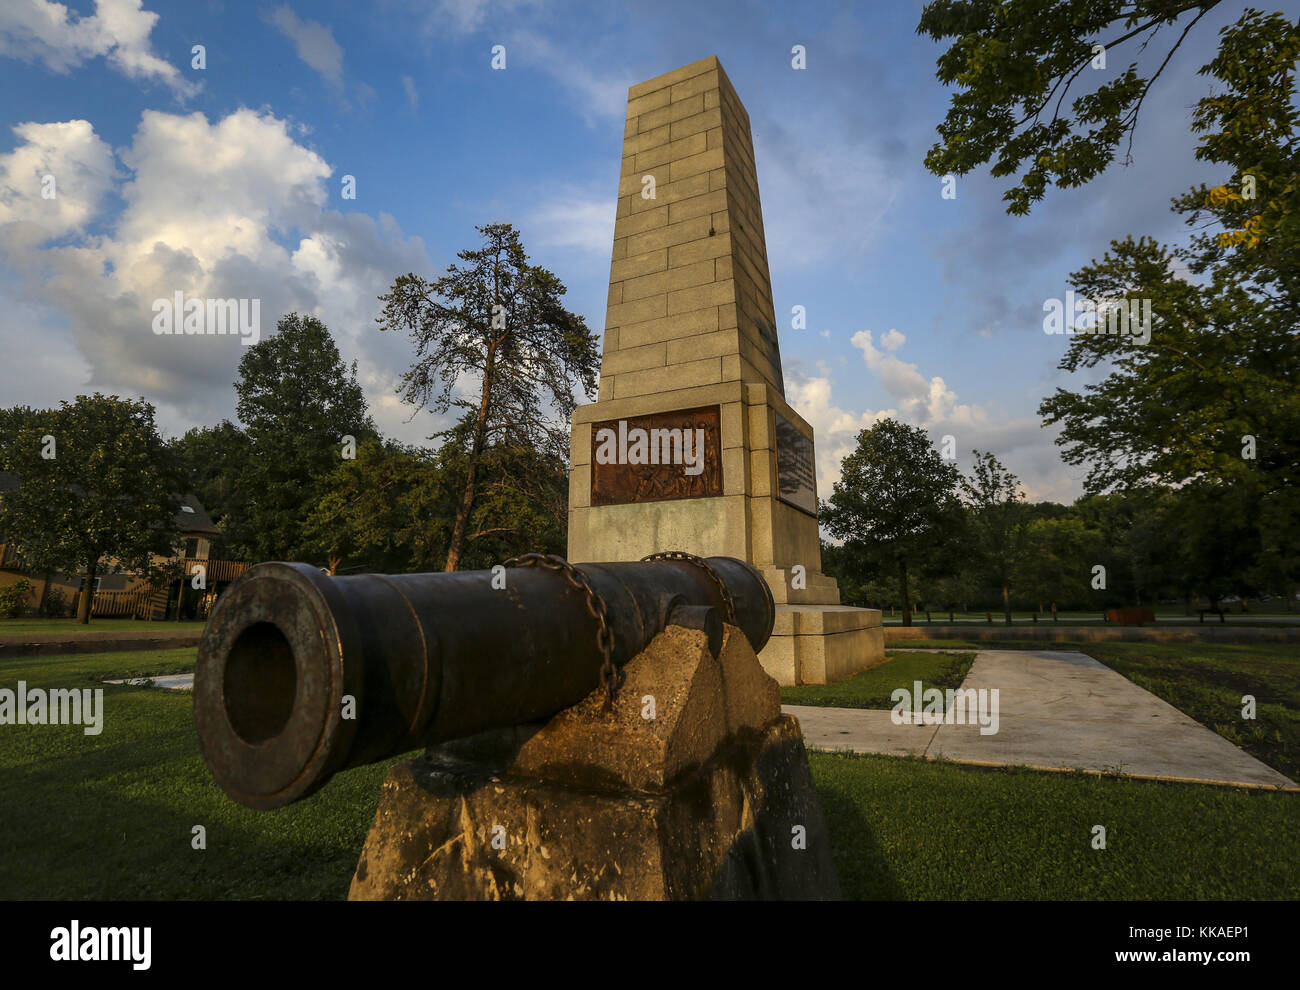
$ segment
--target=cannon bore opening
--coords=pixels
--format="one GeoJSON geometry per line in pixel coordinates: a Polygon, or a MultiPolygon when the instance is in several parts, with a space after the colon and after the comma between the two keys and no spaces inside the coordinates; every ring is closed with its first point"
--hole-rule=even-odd
{"type": "Polygon", "coordinates": [[[240,634],[230,648],[225,667],[223,691],[226,714],[235,733],[248,744],[261,743],[276,736],[285,728],[292,712],[297,686],[296,666],[291,645],[279,628],[271,622],[259,622],[251,625],[240,634]]]}

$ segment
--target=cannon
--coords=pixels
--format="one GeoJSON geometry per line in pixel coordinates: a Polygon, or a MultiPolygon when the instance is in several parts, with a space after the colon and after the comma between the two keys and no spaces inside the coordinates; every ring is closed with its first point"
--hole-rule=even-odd
{"type": "Polygon", "coordinates": [[[213,608],[199,647],[194,690],[196,727],[203,756],[220,787],[236,802],[255,809],[277,809],[314,793],[337,772],[415,749],[551,717],[584,699],[603,684],[612,698],[619,670],[669,624],[703,630],[716,655],[724,622],[739,628],[756,654],[770,638],[776,616],[773,596],[759,572],[735,558],[666,553],[635,562],[571,564],[532,553],[489,571],[332,577],[305,563],[257,563],[234,582],[213,608]]]}

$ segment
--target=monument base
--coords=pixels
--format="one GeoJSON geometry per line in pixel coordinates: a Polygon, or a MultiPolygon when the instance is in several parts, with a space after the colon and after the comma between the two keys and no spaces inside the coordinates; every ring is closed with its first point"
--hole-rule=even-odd
{"type": "Polygon", "coordinates": [[[728,625],[716,658],[703,631],[670,626],[624,668],[627,676],[609,712],[601,690],[543,725],[501,730],[434,749],[392,770],[350,888],[350,900],[540,900],[837,899],[840,891],[797,720],[780,714],[779,688],[763,671],[743,634],[728,625]]]}
{"type": "Polygon", "coordinates": [[[759,657],[764,670],[782,686],[832,683],[883,662],[885,658],[881,610],[838,605],[777,604],[773,635],[759,657]]]}

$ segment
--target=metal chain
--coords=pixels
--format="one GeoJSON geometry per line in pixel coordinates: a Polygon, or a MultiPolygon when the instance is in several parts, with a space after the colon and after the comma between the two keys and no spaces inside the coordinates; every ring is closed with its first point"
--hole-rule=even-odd
{"type": "Polygon", "coordinates": [[[614,633],[608,622],[608,611],[604,599],[591,585],[585,573],[559,556],[533,552],[509,559],[503,565],[508,568],[535,566],[556,572],[562,575],[570,586],[584,594],[586,606],[589,612],[597,621],[596,642],[603,658],[600,674],[600,681],[606,692],[605,709],[610,710],[615,695],[625,678],[625,672],[613,664],[614,633]]]}
{"type": "Polygon", "coordinates": [[[717,588],[724,604],[724,621],[731,625],[738,625],[734,601],[728,588],[716,571],[705,558],[683,551],[664,551],[651,554],[640,559],[644,562],[659,560],[681,560],[692,564],[704,570],[717,588]]]}

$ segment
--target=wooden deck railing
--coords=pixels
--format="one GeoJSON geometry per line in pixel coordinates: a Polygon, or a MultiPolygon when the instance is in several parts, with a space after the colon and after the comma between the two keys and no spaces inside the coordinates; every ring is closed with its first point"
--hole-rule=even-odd
{"type": "MultiPolygon", "coordinates": [[[[161,588],[147,583],[128,590],[97,590],[92,603],[92,614],[102,616],[132,615],[137,618],[160,618],[175,600],[174,582],[161,588]]],[[[213,590],[216,583],[232,581],[250,567],[249,562],[208,559],[184,559],[184,581],[193,581],[197,564],[206,567],[205,575],[206,593],[202,596],[201,613],[210,608],[216,596],[213,590]]]]}
{"type": "Polygon", "coordinates": [[[115,616],[128,615],[142,618],[154,593],[152,588],[127,591],[97,591],[92,602],[92,616],[115,616]]]}

